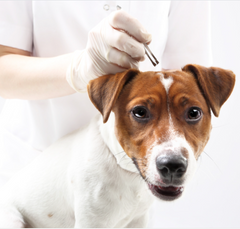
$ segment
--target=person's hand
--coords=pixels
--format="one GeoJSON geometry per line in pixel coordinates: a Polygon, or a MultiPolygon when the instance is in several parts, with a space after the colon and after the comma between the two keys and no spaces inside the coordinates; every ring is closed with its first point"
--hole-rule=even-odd
{"type": "Polygon", "coordinates": [[[143,61],[145,53],[143,42],[149,44],[151,41],[151,36],[141,24],[138,20],[132,17],[121,9],[112,13],[89,32],[87,47],[81,51],[76,51],[72,63],[67,72],[67,80],[72,87],[77,91],[86,91],[87,85],[89,81],[103,75],[110,74],[114,74],[118,72],[121,72],[129,68],[134,68],[138,69],[138,65],[139,61],[143,61]]]}

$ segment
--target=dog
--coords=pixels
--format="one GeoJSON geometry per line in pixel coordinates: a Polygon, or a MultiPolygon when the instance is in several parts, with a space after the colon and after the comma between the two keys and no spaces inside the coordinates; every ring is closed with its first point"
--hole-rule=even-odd
{"type": "Polygon", "coordinates": [[[3,188],[0,197],[0,227],[143,227],[147,225],[149,207],[155,198],[167,201],[173,201],[181,196],[187,183],[193,175],[197,160],[209,139],[211,128],[211,112],[218,117],[222,105],[229,97],[233,89],[236,77],[232,71],[213,67],[207,68],[202,66],[189,64],[177,71],[143,72],[133,69],[114,75],[105,75],[91,81],[88,86],[89,97],[101,114],[93,119],[86,127],[64,137],[49,147],[37,158],[13,177],[3,188]]]}

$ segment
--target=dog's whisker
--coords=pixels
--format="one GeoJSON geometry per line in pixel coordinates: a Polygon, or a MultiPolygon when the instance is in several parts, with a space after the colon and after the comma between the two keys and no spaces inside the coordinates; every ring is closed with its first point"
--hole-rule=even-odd
{"type": "Polygon", "coordinates": [[[140,159],[136,159],[136,160],[139,165],[143,165],[146,166],[147,164],[148,163],[140,159]]]}
{"type": "Polygon", "coordinates": [[[117,163],[123,162],[125,160],[129,160],[129,158],[124,158],[120,159],[121,160],[117,163]]]}
{"type": "Polygon", "coordinates": [[[144,180],[146,183],[152,183],[150,182],[148,177],[145,177],[144,180]]]}
{"type": "Polygon", "coordinates": [[[128,156],[126,155],[128,154],[124,154],[120,159],[118,162],[119,165],[122,161],[123,160],[129,159],[124,157],[128,156]]]}
{"type": "Polygon", "coordinates": [[[135,158],[135,160],[139,161],[143,161],[147,159],[145,158],[135,158]]]}
{"type": "Polygon", "coordinates": [[[196,172],[197,174],[202,164],[202,154],[200,154],[197,161],[198,161],[198,165],[196,169],[196,172]]]}
{"type": "Polygon", "coordinates": [[[207,155],[209,159],[213,162],[221,174],[222,172],[222,171],[216,163],[211,156],[204,151],[202,152],[206,154],[204,155],[207,155]]]}
{"type": "Polygon", "coordinates": [[[125,151],[120,151],[122,152],[119,152],[113,155],[118,155],[122,153],[125,153],[125,151]]]}

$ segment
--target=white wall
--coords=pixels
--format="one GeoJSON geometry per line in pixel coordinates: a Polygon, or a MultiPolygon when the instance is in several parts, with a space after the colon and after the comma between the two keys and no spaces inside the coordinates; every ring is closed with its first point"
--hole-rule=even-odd
{"type": "Polygon", "coordinates": [[[180,200],[170,203],[157,202],[154,206],[154,213],[151,227],[167,228],[240,228],[240,81],[238,77],[240,74],[240,2],[224,1],[212,1],[212,34],[213,56],[213,65],[219,67],[232,70],[237,75],[237,81],[234,91],[230,98],[222,108],[219,118],[213,118],[213,128],[211,137],[205,151],[209,156],[203,153],[199,162],[199,166],[196,174],[185,196],[180,200]]]}

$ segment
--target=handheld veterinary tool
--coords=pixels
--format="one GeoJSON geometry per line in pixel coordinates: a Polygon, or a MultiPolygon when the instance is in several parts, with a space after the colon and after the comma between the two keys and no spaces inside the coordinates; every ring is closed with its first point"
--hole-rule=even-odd
{"type": "Polygon", "coordinates": [[[159,62],[156,57],[155,57],[146,43],[144,45],[145,49],[145,53],[153,65],[154,66],[156,66],[159,62]],[[150,56],[151,54],[152,58],[150,56]]]}
{"type": "MultiPolygon", "coordinates": [[[[144,43],[145,53],[153,65],[155,67],[158,63],[159,65],[159,62],[156,57],[155,57],[146,43],[144,43]],[[151,57],[152,55],[152,59],[151,57]]],[[[121,6],[117,5],[117,10],[120,10],[121,8],[121,6]]],[[[124,30],[123,32],[125,32],[124,30]]]]}

